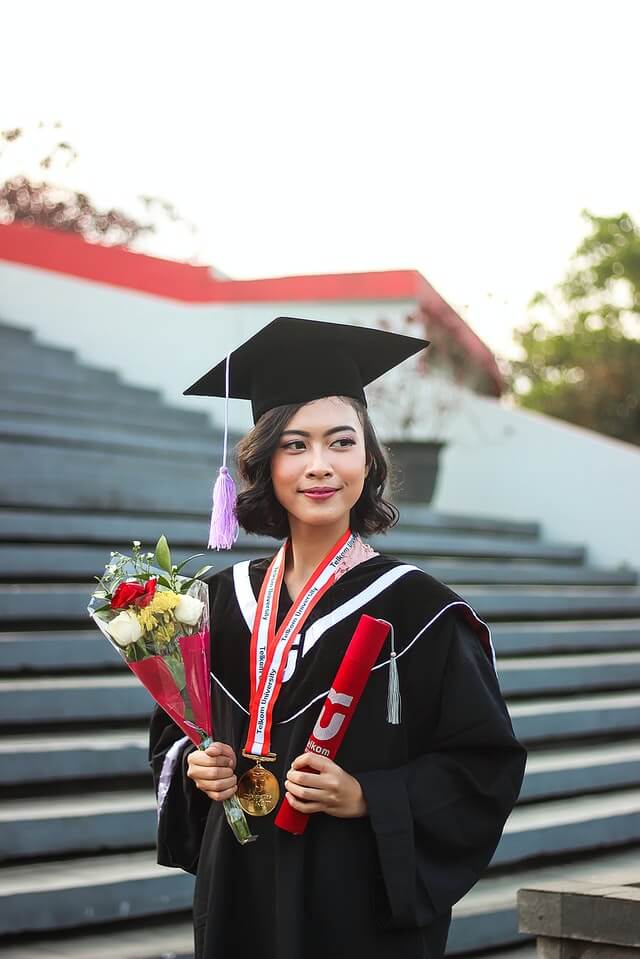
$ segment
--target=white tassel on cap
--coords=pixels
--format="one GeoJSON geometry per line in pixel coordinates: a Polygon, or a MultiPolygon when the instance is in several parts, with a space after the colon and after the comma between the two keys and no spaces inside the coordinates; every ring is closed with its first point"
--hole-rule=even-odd
{"type": "Polygon", "coordinates": [[[228,434],[229,373],[230,353],[226,359],[225,394],[225,412],[223,462],[213,489],[211,517],[208,548],[222,549],[230,549],[238,538],[239,528],[235,511],[237,495],[234,481],[226,466],[228,434]]]}

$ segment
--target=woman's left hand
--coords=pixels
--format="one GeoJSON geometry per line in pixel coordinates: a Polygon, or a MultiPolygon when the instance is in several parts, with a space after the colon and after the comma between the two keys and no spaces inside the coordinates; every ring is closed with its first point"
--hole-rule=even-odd
{"type": "Polygon", "coordinates": [[[285,782],[286,798],[293,808],[304,813],[322,812],[340,818],[352,818],[365,816],[367,812],[366,802],[359,782],[329,758],[310,752],[305,752],[293,761],[285,782]]]}

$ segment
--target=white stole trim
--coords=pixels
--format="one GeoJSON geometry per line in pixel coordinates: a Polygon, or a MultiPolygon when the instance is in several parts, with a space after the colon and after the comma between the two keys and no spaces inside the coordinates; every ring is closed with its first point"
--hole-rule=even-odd
{"type": "MultiPolygon", "coordinates": [[[[403,564],[385,572],[362,591],[311,625],[305,633],[303,656],[323,636],[326,631],[369,602],[403,576],[412,571],[419,570],[414,565],[403,564]]],[[[237,600],[248,627],[252,629],[253,621],[246,618],[251,607],[247,595],[248,590],[253,601],[253,615],[255,616],[257,605],[249,579],[248,561],[234,565],[234,583],[237,600]]],[[[211,676],[218,685],[233,702],[248,716],[250,712],[238,702],[212,671],[211,676]]],[[[294,719],[321,698],[327,695],[327,690],[314,699],[293,716],[274,725],[281,725],[294,719]]],[[[290,657],[298,653],[294,645],[290,653],[290,657]]],[[[288,664],[285,672],[293,673],[288,664]]]]}
{"type": "Polygon", "coordinates": [[[235,593],[238,604],[250,632],[252,631],[254,621],[257,609],[257,602],[250,582],[249,573],[249,560],[234,564],[233,569],[233,577],[235,593]]]}

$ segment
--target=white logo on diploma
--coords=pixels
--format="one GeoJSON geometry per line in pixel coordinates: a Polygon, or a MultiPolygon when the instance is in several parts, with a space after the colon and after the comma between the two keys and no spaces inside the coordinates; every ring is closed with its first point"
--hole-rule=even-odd
{"type": "MultiPolygon", "coordinates": [[[[335,709],[328,725],[324,726],[323,721],[327,707],[326,702],[311,736],[319,741],[325,741],[333,739],[339,731],[346,717],[345,713],[335,709]]],[[[349,707],[353,701],[353,697],[346,694],[337,693],[333,688],[328,692],[327,701],[335,706],[349,707]]]]}

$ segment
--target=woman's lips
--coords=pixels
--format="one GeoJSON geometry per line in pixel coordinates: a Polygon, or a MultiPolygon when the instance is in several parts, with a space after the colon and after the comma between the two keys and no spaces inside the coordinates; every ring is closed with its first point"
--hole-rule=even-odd
{"type": "Polygon", "coordinates": [[[328,499],[335,494],[339,490],[335,489],[329,489],[322,491],[304,490],[304,495],[311,499],[316,500],[323,500],[328,499]]]}

